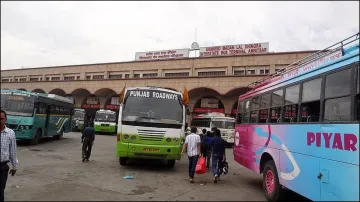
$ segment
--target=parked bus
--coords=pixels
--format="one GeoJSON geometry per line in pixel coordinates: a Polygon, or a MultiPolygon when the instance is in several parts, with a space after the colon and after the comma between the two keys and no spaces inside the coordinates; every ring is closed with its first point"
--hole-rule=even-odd
{"type": "Polygon", "coordinates": [[[263,187],[266,198],[270,201],[275,201],[282,198],[283,186],[313,201],[359,201],[359,140],[360,100],[359,81],[360,77],[359,60],[359,32],[357,34],[288,66],[284,71],[275,73],[259,81],[249,85],[250,91],[239,97],[238,112],[236,119],[234,154],[235,161],[263,176],[263,187]]]}
{"type": "Polygon", "coordinates": [[[71,116],[73,108],[73,103],[70,99],[63,97],[51,94],[34,93],[20,90],[1,90],[1,107],[8,113],[6,124],[8,127],[14,130],[17,140],[30,140],[30,144],[38,144],[40,139],[44,137],[52,137],[56,139],[61,139],[64,132],[71,132],[71,116]]]}
{"type": "Polygon", "coordinates": [[[85,119],[86,113],[84,109],[74,109],[74,112],[72,118],[72,131],[83,131],[83,130],[85,126],[85,119]]]}
{"type": "Polygon", "coordinates": [[[221,135],[224,140],[231,144],[235,143],[234,142],[234,137],[235,119],[231,117],[226,117],[225,114],[221,113],[206,113],[208,114],[203,114],[195,116],[192,120],[191,125],[201,129],[206,129],[207,131],[211,131],[211,128],[216,127],[221,131],[221,135]]]}
{"type": "Polygon", "coordinates": [[[183,101],[183,95],[179,92],[157,87],[137,87],[135,88],[128,88],[124,89],[120,97],[120,104],[117,135],[117,149],[116,153],[119,158],[120,165],[126,165],[128,158],[158,159],[166,161],[168,167],[173,167],[176,160],[180,160],[181,156],[182,142],[185,134],[185,105],[188,101],[188,97],[186,93],[183,101]]]}
{"type": "Polygon", "coordinates": [[[104,132],[107,133],[112,134],[116,134],[117,125],[116,124],[116,112],[109,110],[105,110],[101,109],[96,112],[94,122],[94,128],[96,133],[104,132]]]}

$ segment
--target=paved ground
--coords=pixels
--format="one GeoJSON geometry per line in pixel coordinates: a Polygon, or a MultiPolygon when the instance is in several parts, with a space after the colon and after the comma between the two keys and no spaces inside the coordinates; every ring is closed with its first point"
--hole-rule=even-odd
{"type": "MultiPolygon", "coordinates": [[[[116,136],[102,136],[98,135],[94,144],[92,157],[89,163],[81,163],[81,152],[80,133],[67,133],[61,141],[46,140],[35,146],[30,146],[21,142],[18,143],[19,170],[14,177],[9,176],[4,200],[13,201],[38,200],[64,201],[69,200],[75,201],[96,200],[100,201],[109,200],[130,200],[134,201],[153,200],[173,201],[192,200],[200,201],[204,200],[219,201],[249,200],[254,201],[264,201],[265,197],[263,196],[261,176],[255,174],[238,165],[232,160],[231,149],[227,153],[230,169],[228,175],[224,176],[218,184],[214,184],[210,173],[197,176],[195,184],[189,184],[187,176],[187,159],[183,158],[173,169],[168,169],[158,162],[135,161],[124,167],[120,166],[115,155],[116,136]],[[136,179],[122,179],[127,175],[132,175],[136,179]]],[[[299,196],[293,193],[289,193],[292,199],[299,196]]]]}

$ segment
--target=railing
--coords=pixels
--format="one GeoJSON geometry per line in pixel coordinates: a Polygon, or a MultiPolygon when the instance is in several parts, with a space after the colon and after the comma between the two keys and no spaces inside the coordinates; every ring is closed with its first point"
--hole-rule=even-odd
{"type": "Polygon", "coordinates": [[[272,79],[276,77],[284,75],[300,67],[315,61],[326,56],[331,54],[339,50],[343,51],[343,47],[358,40],[359,40],[359,33],[360,35],[359,31],[358,33],[351,36],[347,38],[324,49],[310,55],[291,64],[285,67],[284,69],[276,71],[276,72],[265,77],[259,80],[249,84],[247,87],[247,91],[251,91],[254,87],[270,79],[272,79]]]}

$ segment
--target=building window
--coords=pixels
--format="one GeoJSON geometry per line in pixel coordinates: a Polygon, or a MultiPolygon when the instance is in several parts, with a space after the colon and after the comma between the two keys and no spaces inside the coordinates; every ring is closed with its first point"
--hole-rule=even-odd
{"type": "Polygon", "coordinates": [[[259,74],[269,74],[270,72],[270,68],[267,66],[262,66],[260,67],[259,68],[259,74]]]}
{"type": "Polygon", "coordinates": [[[189,72],[181,72],[177,73],[165,73],[165,77],[184,77],[189,76],[189,72]]]}
{"type": "Polygon", "coordinates": [[[255,75],[256,74],[256,70],[254,69],[247,69],[246,71],[246,75],[255,75]]]}
{"type": "Polygon", "coordinates": [[[104,75],[93,75],[93,79],[104,79],[104,75]]]}
{"type": "Polygon", "coordinates": [[[49,81],[50,79],[50,77],[46,77],[46,81],[49,81]]]}
{"type": "Polygon", "coordinates": [[[51,79],[52,81],[56,80],[60,80],[60,77],[52,77],[51,79]]]}
{"type": "Polygon", "coordinates": [[[80,80],[80,76],[76,76],[76,80],[80,80]]]}
{"type": "Polygon", "coordinates": [[[30,78],[30,81],[39,81],[39,78],[30,78]]]}
{"type": "Polygon", "coordinates": [[[198,76],[220,76],[225,75],[225,71],[211,71],[207,72],[198,72],[198,76]]]}
{"type": "Polygon", "coordinates": [[[91,79],[91,76],[86,76],[86,79],[89,80],[91,79]]]}
{"type": "Polygon", "coordinates": [[[125,74],[125,78],[130,78],[130,74],[125,74]]]}
{"type": "Polygon", "coordinates": [[[141,76],[144,78],[158,77],[156,76],[159,74],[156,73],[145,73],[141,76]]]}
{"type": "Polygon", "coordinates": [[[75,76],[66,76],[68,77],[64,77],[64,80],[75,80],[75,76]]]}
{"type": "Polygon", "coordinates": [[[9,79],[5,78],[7,79],[3,79],[0,81],[5,82],[9,82],[11,80],[9,79]]]}
{"type": "Polygon", "coordinates": [[[246,74],[245,69],[243,70],[236,70],[234,71],[234,75],[245,75],[246,74]]]}
{"type": "Polygon", "coordinates": [[[20,78],[19,81],[21,82],[25,82],[26,80],[26,78],[20,78]]]}
{"type": "Polygon", "coordinates": [[[140,74],[134,74],[134,78],[140,78],[140,74]]]}
{"type": "Polygon", "coordinates": [[[121,79],[122,78],[122,74],[112,74],[114,75],[109,75],[109,79],[121,79]]]}

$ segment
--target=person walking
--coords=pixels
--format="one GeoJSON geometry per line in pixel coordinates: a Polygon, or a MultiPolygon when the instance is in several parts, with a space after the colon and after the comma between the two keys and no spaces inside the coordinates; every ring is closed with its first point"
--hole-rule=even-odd
{"type": "Polygon", "coordinates": [[[219,129],[215,129],[215,136],[211,141],[209,146],[213,149],[212,152],[212,167],[214,179],[214,184],[215,182],[216,184],[220,177],[218,171],[222,166],[223,161],[226,159],[225,152],[225,141],[222,139],[220,130],[219,129]]]}
{"type": "Polygon", "coordinates": [[[201,141],[201,156],[205,158],[205,162],[206,161],[208,160],[206,159],[208,155],[207,153],[208,151],[208,144],[209,146],[208,141],[207,130],[205,129],[202,130],[201,141]]]}
{"type": "Polygon", "coordinates": [[[209,147],[211,141],[213,136],[212,137],[212,133],[209,131],[207,131],[206,137],[207,143],[207,147],[206,156],[204,156],[206,159],[206,167],[209,172],[210,169],[210,164],[211,158],[212,148],[209,147]]]}
{"type": "Polygon", "coordinates": [[[0,202],[4,202],[4,195],[6,184],[8,178],[8,174],[10,174],[14,176],[17,170],[18,163],[17,154],[17,149],[15,132],[11,129],[6,127],[5,125],[7,117],[7,115],[5,111],[4,110],[0,110],[0,129],[1,133],[0,140],[1,144],[0,171],[0,202]],[[11,171],[8,165],[10,161],[12,165],[11,171]]]}
{"type": "Polygon", "coordinates": [[[84,129],[81,139],[82,144],[83,142],[82,149],[82,162],[86,161],[88,162],[90,157],[92,148],[95,138],[95,131],[93,127],[93,123],[90,123],[90,125],[84,129]]]}
{"type": "Polygon", "coordinates": [[[188,170],[190,181],[192,183],[194,183],[194,178],[196,165],[199,157],[200,151],[201,142],[200,137],[197,133],[197,129],[196,127],[192,127],[191,130],[191,134],[187,136],[186,136],[184,145],[183,146],[181,154],[182,156],[184,153],[186,148],[189,161],[189,165],[188,170]]]}

